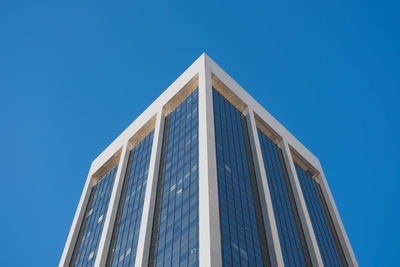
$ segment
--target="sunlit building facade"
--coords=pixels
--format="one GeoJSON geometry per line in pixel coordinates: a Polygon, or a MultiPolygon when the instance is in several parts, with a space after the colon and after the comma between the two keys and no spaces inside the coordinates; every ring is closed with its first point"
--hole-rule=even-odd
{"type": "Polygon", "coordinates": [[[357,262],[348,239],[318,159],[308,150],[212,60],[204,53],[114,141],[92,163],[60,262],[59,266],[230,266],[357,266],[357,262]]]}

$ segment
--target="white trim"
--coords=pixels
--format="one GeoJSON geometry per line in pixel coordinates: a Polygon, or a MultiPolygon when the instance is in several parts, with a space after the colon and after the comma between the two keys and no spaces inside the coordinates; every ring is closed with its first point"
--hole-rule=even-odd
{"type": "Polygon", "coordinates": [[[199,266],[212,267],[217,267],[222,266],[220,233],[219,218],[218,193],[217,170],[216,162],[215,141],[214,121],[212,93],[211,74],[208,64],[208,58],[204,53],[201,57],[201,66],[199,76],[198,107],[199,125],[199,217],[199,266]]]}

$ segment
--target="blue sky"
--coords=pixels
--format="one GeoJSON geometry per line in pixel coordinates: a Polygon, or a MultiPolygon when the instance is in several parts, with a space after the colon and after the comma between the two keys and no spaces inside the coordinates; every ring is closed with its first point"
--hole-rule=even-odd
{"type": "Polygon", "coordinates": [[[212,58],[320,159],[360,266],[398,266],[400,185],[399,164],[400,34],[400,1],[226,1],[166,1],[162,2],[138,1],[4,1],[0,1],[0,65],[1,173],[0,200],[2,213],[0,223],[0,266],[54,266],[58,264],[91,162],[104,149],[204,51],[212,58]]]}

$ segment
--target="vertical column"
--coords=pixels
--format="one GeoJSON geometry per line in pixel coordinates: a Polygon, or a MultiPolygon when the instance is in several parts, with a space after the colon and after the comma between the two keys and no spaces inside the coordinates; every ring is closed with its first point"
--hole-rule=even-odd
{"type": "Polygon", "coordinates": [[[152,230],[157,188],[161,154],[163,135],[165,117],[161,108],[161,110],[157,113],[156,123],[153,140],[152,150],[150,159],[147,183],[145,195],[143,204],[143,208],[139,234],[135,265],[136,267],[143,266],[147,266],[149,256],[151,240],[152,230]]]}
{"type": "Polygon", "coordinates": [[[289,147],[288,143],[284,140],[282,140],[279,145],[282,151],[283,156],[288,173],[289,178],[295,200],[299,215],[301,223],[303,229],[311,259],[314,266],[323,266],[323,262],[320,253],[319,249],[313,229],[307,208],[298,178],[291,153],[289,147]]]}
{"type": "Polygon", "coordinates": [[[208,266],[217,267],[222,266],[220,232],[219,222],[218,189],[215,143],[214,116],[213,111],[212,89],[211,72],[209,68],[207,55],[202,54],[199,75],[199,92],[198,90],[199,104],[198,110],[199,118],[199,209],[199,266],[210,267],[208,266]]]}
{"type": "Polygon", "coordinates": [[[105,266],[107,258],[114,225],[119,203],[122,188],[124,181],[126,169],[129,157],[129,153],[133,146],[128,142],[123,145],[121,155],[119,162],[118,169],[116,174],[113,188],[111,193],[110,200],[104,224],[103,231],[101,235],[97,254],[94,266],[98,267],[101,266],[105,266]]]}
{"type": "Polygon", "coordinates": [[[347,235],[334,201],[323,171],[321,166],[319,166],[318,170],[320,174],[318,178],[320,182],[321,187],[324,199],[328,207],[329,211],[331,217],[337,234],[345,255],[347,263],[351,266],[358,266],[358,264],[354,253],[347,235]]]}
{"type": "Polygon", "coordinates": [[[257,184],[259,192],[262,212],[265,227],[266,235],[271,261],[272,266],[284,266],[283,256],[282,255],[278,233],[273,208],[270,192],[267,181],[266,173],[263,159],[258,135],[253,111],[250,108],[247,116],[250,143],[254,161],[257,184]]]}
{"type": "Polygon", "coordinates": [[[89,199],[91,186],[92,186],[92,177],[93,171],[91,166],[80,200],[74,218],[64,249],[59,265],[59,267],[64,267],[68,266],[72,256],[74,249],[76,240],[78,236],[80,228],[86,208],[89,199]]]}

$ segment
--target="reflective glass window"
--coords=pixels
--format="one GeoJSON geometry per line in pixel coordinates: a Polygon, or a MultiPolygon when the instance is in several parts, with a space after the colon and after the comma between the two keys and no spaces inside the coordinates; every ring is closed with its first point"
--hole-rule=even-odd
{"type": "Polygon", "coordinates": [[[307,246],[297,210],[291,186],[287,172],[281,149],[257,128],[265,170],[273,207],[282,253],[283,259],[286,266],[311,266],[311,262],[307,246]]]}
{"type": "Polygon", "coordinates": [[[318,182],[299,166],[295,163],[296,170],[307,207],[319,248],[321,256],[325,266],[348,266],[331,217],[328,210],[327,205],[323,196],[321,187],[318,182]]]}
{"type": "Polygon", "coordinates": [[[213,89],[214,122],[215,126],[215,142],[217,162],[218,196],[220,219],[220,223],[222,258],[223,266],[266,266],[270,265],[264,226],[262,218],[260,203],[251,152],[246,120],[244,115],[231,104],[217,91],[213,89]]]}
{"type": "Polygon", "coordinates": [[[70,264],[70,266],[93,266],[96,256],[100,237],[102,232],[104,221],[107,211],[110,197],[114,182],[115,176],[119,165],[117,165],[95,184],[91,189],[90,195],[76,243],[70,264]]]}
{"type": "Polygon", "coordinates": [[[165,119],[159,178],[158,182],[151,244],[149,260],[149,266],[198,266],[198,90],[196,89],[177,106],[165,119]]]}
{"type": "Polygon", "coordinates": [[[152,131],[140,142],[136,146],[129,154],[126,175],[121,193],[119,205],[111,241],[110,249],[107,261],[107,266],[133,266],[135,261],[142,216],[143,203],[146,190],[149,164],[152,147],[154,131],[152,131]]]}

